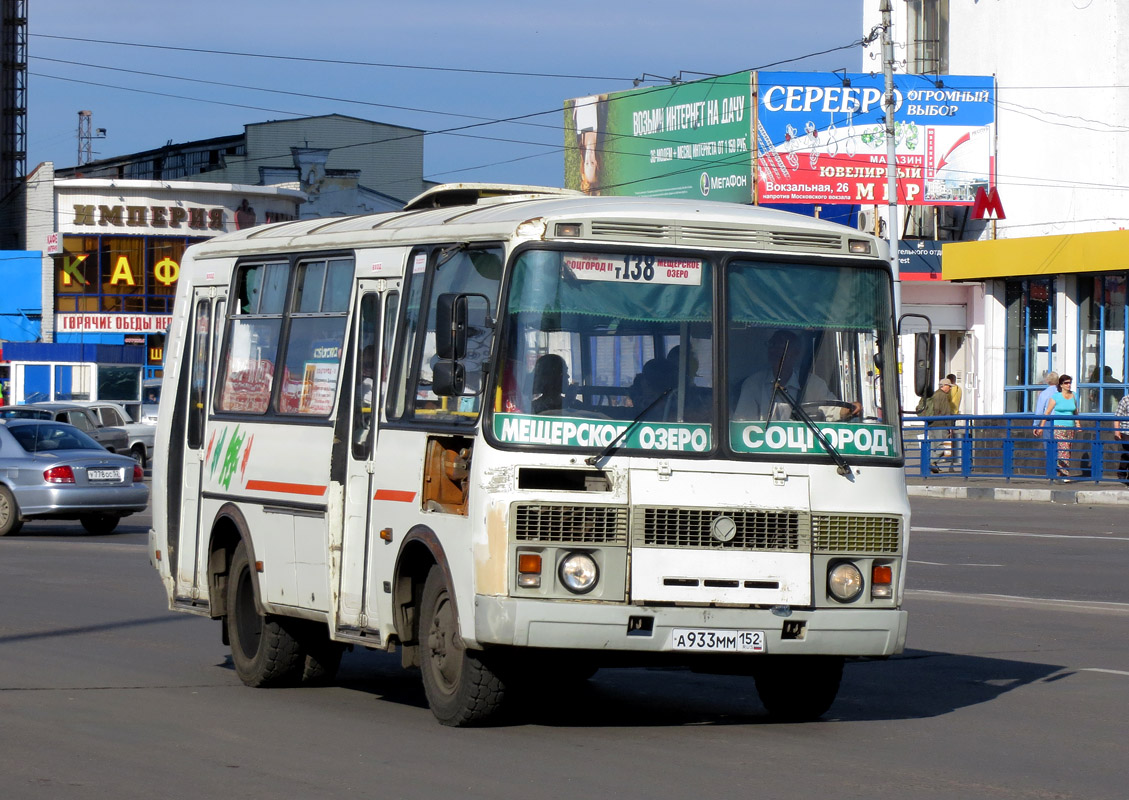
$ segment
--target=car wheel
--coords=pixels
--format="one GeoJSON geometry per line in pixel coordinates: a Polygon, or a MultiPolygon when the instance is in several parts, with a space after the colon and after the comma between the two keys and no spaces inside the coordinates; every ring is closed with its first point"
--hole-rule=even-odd
{"type": "Polygon", "coordinates": [[[133,447],[130,452],[131,457],[144,469],[146,466],[146,457],[144,445],[138,444],[133,447]]]}
{"type": "Polygon", "coordinates": [[[22,528],[23,522],[20,518],[18,506],[12,493],[6,486],[0,485],[0,536],[17,533],[22,528]]]}
{"type": "Polygon", "coordinates": [[[104,535],[114,532],[120,521],[120,517],[116,515],[102,514],[88,514],[80,517],[80,521],[84,529],[89,533],[97,535],[104,535]]]}
{"type": "Polygon", "coordinates": [[[297,625],[302,621],[261,615],[256,607],[254,582],[245,544],[241,541],[234,553],[227,581],[226,625],[235,671],[244,684],[254,687],[295,686],[301,681],[306,665],[306,658],[297,638],[291,632],[290,625],[297,625]]]}

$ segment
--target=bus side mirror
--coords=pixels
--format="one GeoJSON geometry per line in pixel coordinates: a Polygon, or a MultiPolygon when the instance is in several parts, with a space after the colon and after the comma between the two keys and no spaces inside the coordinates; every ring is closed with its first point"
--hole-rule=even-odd
{"type": "Polygon", "coordinates": [[[914,339],[914,391],[920,398],[931,394],[933,386],[932,372],[934,343],[931,333],[916,333],[914,339]]]}
{"type": "Polygon", "coordinates": [[[465,367],[461,361],[450,359],[448,360],[439,360],[433,365],[432,390],[437,396],[460,396],[464,394],[466,385],[465,367]]]}
{"type": "Polygon", "coordinates": [[[448,293],[439,296],[436,309],[436,351],[439,358],[446,360],[456,360],[464,358],[466,354],[468,320],[469,314],[467,296],[462,294],[448,293]]]}

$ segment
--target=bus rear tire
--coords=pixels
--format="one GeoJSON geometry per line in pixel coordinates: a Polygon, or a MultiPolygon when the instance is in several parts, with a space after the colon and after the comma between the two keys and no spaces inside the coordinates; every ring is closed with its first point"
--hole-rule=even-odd
{"type": "Polygon", "coordinates": [[[757,665],[754,672],[755,684],[760,700],[773,719],[788,722],[806,722],[816,720],[829,710],[837,695],[842,675],[844,658],[836,656],[770,656],[757,665]]]}
{"type": "Polygon", "coordinates": [[[344,652],[344,645],[330,639],[327,626],[319,623],[308,622],[303,625],[301,633],[297,637],[304,656],[301,681],[304,685],[325,686],[334,683],[344,652]]]}
{"type": "Polygon", "coordinates": [[[305,657],[296,638],[292,634],[282,618],[260,615],[255,604],[254,583],[245,544],[241,541],[234,553],[228,579],[227,613],[225,621],[235,671],[244,684],[254,687],[273,687],[297,685],[303,676],[305,657]]]}
{"type": "Polygon", "coordinates": [[[440,567],[433,565],[426,579],[422,595],[419,638],[420,666],[425,693],[433,714],[444,726],[465,727],[487,722],[499,712],[504,699],[505,687],[498,675],[482,660],[480,653],[466,650],[459,636],[454,604],[440,567]]]}

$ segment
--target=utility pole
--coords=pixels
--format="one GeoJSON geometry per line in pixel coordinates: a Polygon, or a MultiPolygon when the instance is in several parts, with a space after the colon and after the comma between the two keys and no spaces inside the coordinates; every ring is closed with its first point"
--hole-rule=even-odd
{"type": "Polygon", "coordinates": [[[107,130],[99,127],[96,132],[92,132],[92,112],[88,110],[82,110],[77,113],[79,118],[78,127],[78,143],[77,166],[81,166],[93,161],[92,140],[106,138],[107,130]]]}
{"type": "Polygon", "coordinates": [[[880,0],[880,10],[882,17],[882,57],[885,86],[884,102],[885,108],[885,129],[887,156],[887,174],[888,208],[887,222],[894,283],[894,309],[896,320],[901,314],[901,293],[899,247],[899,227],[897,197],[897,180],[894,76],[893,78],[894,58],[891,0],[880,0]]]}

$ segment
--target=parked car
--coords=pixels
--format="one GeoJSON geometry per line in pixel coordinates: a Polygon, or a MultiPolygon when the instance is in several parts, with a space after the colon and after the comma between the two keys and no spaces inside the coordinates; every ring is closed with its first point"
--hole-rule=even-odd
{"type": "Polygon", "coordinates": [[[109,453],[96,441],[73,425],[48,420],[21,418],[0,419],[0,536],[18,532],[27,519],[78,519],[89,533],[109,534],[118,526],[120,518],[147,509],[149,494],[141,467],[128,456],[109,453]]]}
{"type": "Polygon", "coordinates": [[[108,427],[120,427],[126,431],[128,438],[128,449],[123,453],[128,453],[144,468],[152,457],[156,429],[156,425],[133,421],[124,407],[118,404],[103,401],[81,403],[92,410],[98,418],[101,425],[108,427]]]}
{"type": "Polygon", "coordinates": [[[104,425],[96,414],[86,405],[76,402],[65,403],[59,402],[14,405],[13,409],[30,408],[48,412],[53,420],[74,425],[111,452],[124,454],[129,452],[129,437],[124,428],[114,426],[108,427],[104,425]]]}
{"type": "Polygon", "coordinates": [[[157,425],[159,401],[162,384],[162,379],[161,378],[143,380],[143,388],[140,418],[141,424],[157,425]]]}

